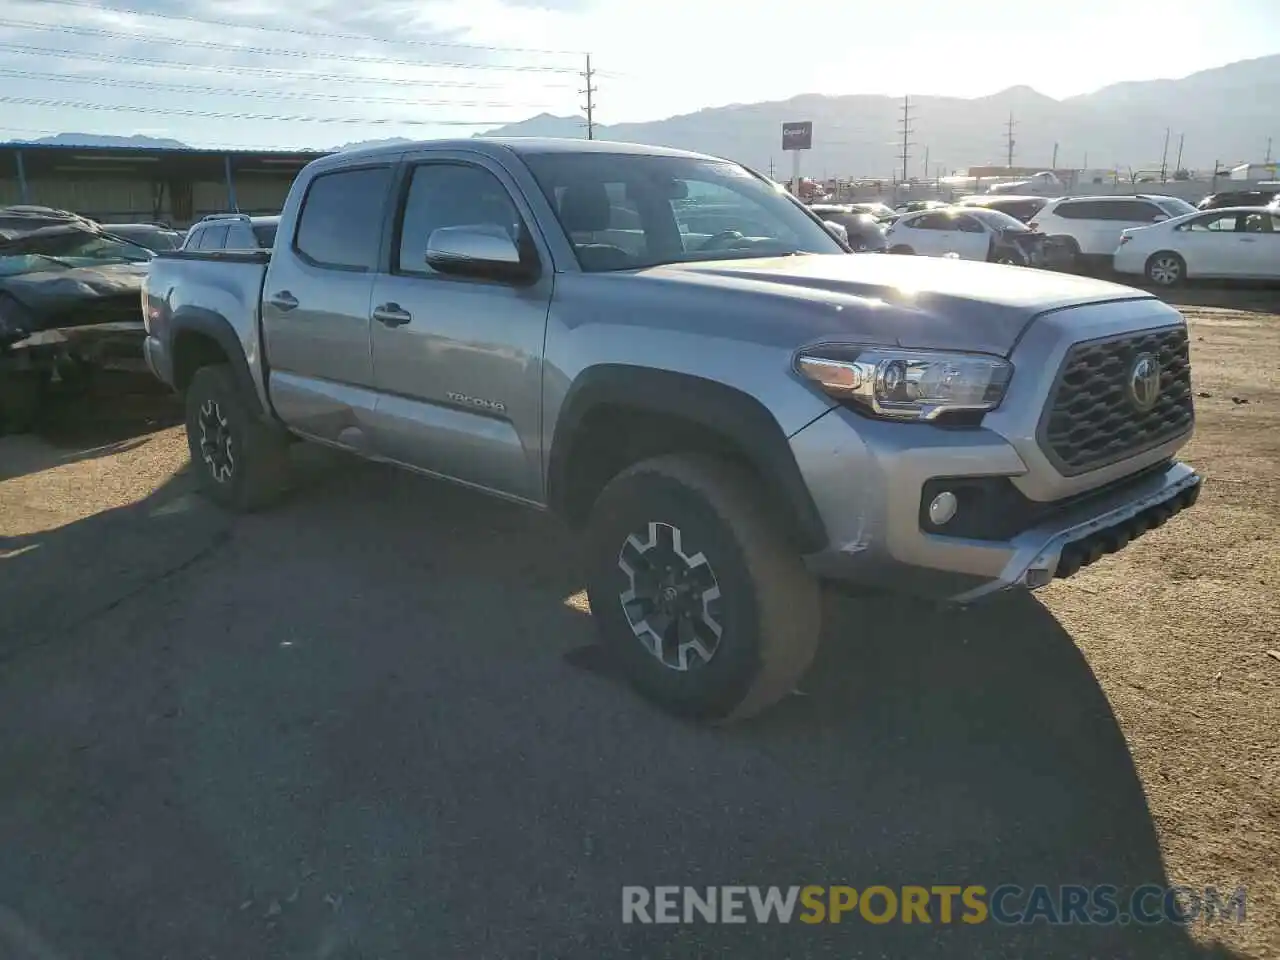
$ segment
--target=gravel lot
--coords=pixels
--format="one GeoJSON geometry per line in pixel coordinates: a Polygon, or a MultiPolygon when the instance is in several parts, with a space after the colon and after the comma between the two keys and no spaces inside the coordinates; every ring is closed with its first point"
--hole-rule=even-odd
{"type": "Polygon", "coordinates": [[[145,382],[114,381],[56,414],[38,435],[0,438],[0,958],[696,957],[1280,957],[1280,662],[1265,651],[1280,648],[1280,292],[1195,289],[1182,296],[1192,328],[1200,428],[1187,456],[1209,479],[1197,508],[1072,580],[960,614],[894,600],[829,598],[823,653],[799,695],[751,723],[721,731],[669,720],[626,693],[595,654],[571,542],[550,520],[449,487],[313,450],[299,450],[303,487],[275,512],[233,520],[191,494],[175,402],[145,382]],[[645,927],[619,923],[621,885],[1005,883],[1248,885],[1247,923],[1156,927],[843,926],[645,927]]]}

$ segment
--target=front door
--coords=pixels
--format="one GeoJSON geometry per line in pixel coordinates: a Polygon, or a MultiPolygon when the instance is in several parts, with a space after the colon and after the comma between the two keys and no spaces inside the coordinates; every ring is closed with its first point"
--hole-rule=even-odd
{"type": "Polygon", "coordinates": [[[495,280],[464,278],[435,272],[425,261],[428,240],[436,228],[470,225],[500,227],[520,244],[542,244],[525,226],[533,220],[508,175],[498,164],[467,154],[428,152],[407,159],[387,272],[378,274],[373,285],[371,339],[374,374],[379,394],[376,417],[378,448],[382,455],[427,471],[521,499],[542,501],[541,424],[542,353],[553,279],[549,254],[538,248],[543,273],[535,283],[519,285],[495,280]]]}
{"type": "Polygon", "coordinates": [[[304,434],[367,451],[368,422],[375,400],[369,338],[370,299],[393,175],[393,166],[386,164],[321,173],[311,183],[297,215],[297,230],[289,243],[280,242],[268,267],[262,297],[262,321],[272,403],[285,421],[304,434]]]}
{"type": "Polygon", "coordinates": [[[1280,279],[1280,215],[1267,212],[1243,214],[1238,249],[1240,253],[1241,270],[1244,275],[1255,278],[1280,279]]]}

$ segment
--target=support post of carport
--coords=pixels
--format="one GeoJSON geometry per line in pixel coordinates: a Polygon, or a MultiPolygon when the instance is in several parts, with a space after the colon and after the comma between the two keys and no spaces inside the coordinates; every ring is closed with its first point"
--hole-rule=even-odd
{"type": "Polygon", "coordinates": [[[27,204],[30,202],[23,155],[22,151],[19,149],[14,152],[15,157],[20,203],[27,204]]]}
{"type": "Polygon", "coordinates": [[[229,210],[233,212],[239,212],[238,208],[232,171],[231,158],[229,154],[224,156],[225,175],[229,210]]]}

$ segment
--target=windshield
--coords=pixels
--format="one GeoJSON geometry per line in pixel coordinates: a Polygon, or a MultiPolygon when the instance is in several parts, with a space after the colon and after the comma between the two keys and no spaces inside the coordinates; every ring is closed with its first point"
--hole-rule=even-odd
{"type": "Polygon", "coordinates": [[[0,255],[7,257],[29,257],[43,261],[46,269],[51,265],[69,268],[115,263],[142,263],[151,259],[152,253],[143,247],[115,237],[78,230],[59,230],[43,234],[34,234],[0,245],[0,255]]]}
{"type": "Polygon", "coordinates": [[[641,268],[669,263],[800,254],[844,254],[842,246],[794,200],[735,163],[691,158],[599,153],[549,153],[526,155],[524,159],[558,217],[584,271],[593,272],[641,268]]]}
{"type": "Polygon", "coordinates": [[[1197,208],[1191,204],[1178,198],[1162,198],[1155,201],[1160,208],[1172,217],[1182,216],[1188,213],[1196,212],[1197,208]]]}

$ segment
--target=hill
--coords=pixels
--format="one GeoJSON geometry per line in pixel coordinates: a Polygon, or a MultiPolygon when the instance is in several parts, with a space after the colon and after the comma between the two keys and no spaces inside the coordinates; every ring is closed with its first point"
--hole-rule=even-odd
{"type": "MultiPolygon", "coordinates": [[[[1049,167],[1057,144],[1059,166],[1088,166],[1130,165],[1136,169],[1160,165],[1166,127],[1170,132],[1169,165],[1174,163],[1180,134],[1185,136],[1182,165],[1207,168],[1217,161],[1225,163],[1262,159],[1269,135],[1280,139],[1280,125],[1274,105],[1280,101],[1280,59],[1280,55],[1235,63],[1178,79],[1116,84],[1086,95],[1057,100],[1020,85],[983,98],[911,97],[914,145],[908,170],[910,176],[923,176],[926,146],[932,174],[975,165],[1004,163],[1007,155],[1006,125],[1012,113],[1014,121],[1014,164],[1049,167]]],[[[814,149],[801,159],[805,174],[900,175],[902,99],[867,95],[836,96],[802,95],[786,100],[712,108],[653,122],[597,125],[596,138],[658,144],[730,157],[764,170],[774,163],[780,177],[789,175],[790,161],[780,148],[781,126],[784,121],[811,120],[814,124],[814,149]]],[[[583,136],[584,117],[543,115],[485,132],[491,136],[583,136]]]]}

